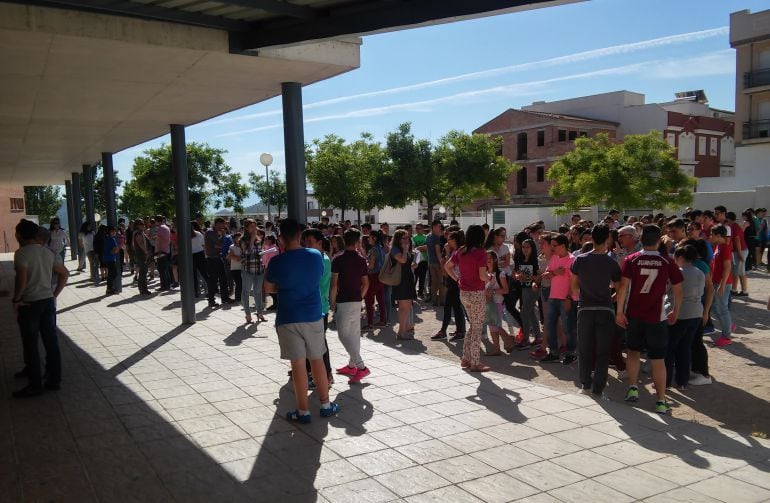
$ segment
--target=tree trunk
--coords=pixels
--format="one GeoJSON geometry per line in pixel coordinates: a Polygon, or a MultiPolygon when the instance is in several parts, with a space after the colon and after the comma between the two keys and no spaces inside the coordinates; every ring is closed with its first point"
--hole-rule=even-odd
{"type": "Polygon", "coordinates": [[[429,226],[430,226],[433,220],[433,205],[431,201],[427,201],[427,221],[429,226]]]}
{"type": "Polygon", "coordinates": [[[345,218],[345,210],[343,207],[341,210],[341,220],[344,224],[345,218]]]}
{"type": "Polygon", "coordinates": [[[358,208],[357,213],[358,224],[360,227],[361,223],[361,210],[359,209],[358,208]]]}

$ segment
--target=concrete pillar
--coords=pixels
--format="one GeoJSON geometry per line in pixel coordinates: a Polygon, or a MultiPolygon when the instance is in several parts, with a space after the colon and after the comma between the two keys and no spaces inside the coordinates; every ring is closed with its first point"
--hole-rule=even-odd
{"type": "Polygon", "coordinates": [[[83,222],[81,200],[81,180],[80,173],[72,172],[72,182],[71,180],[72,188],[73,210],[73,219],[70,226],[74,228],[76,233],[78,233],[83,222]]]}
{"type": "Polygon", "coordinates": [[[73,190],[71,181],[67,180],[65,182],[65,189],[67,209],[68,230],[70,243],[71,260],[77,260],[77,233],[79,229],[76,228],[74,210],[74,203],[73,190]]]}
{"type": "Polygon", "coordinates": [[[108,225],[117,226],[117,220],[115,184],[112,153],[104,152],[102,154],[103,182],[105,194],[106,210],[107,214],[105,218],[108,223],[108,225]]]}
{"type": "Polygon", "coordinates": [[[285,82],[282,86],[282,95],[284,130],[285,155],[286,167],[286,181],[288,196],[287,213],[289,218],[292,218],[303,224],[307,221],[306,212],[306,181],[304,151],[304,138],[301,83],[285,82]]]}
{"type": "Polygon", "coordinates": [[[182,324],[194,324],[196,320],[195,315],[195,289],[193,271],[193,263],[191,247],[191,222],[188,186],[188,169],[186,155],[185,129],[183,125],[170,124],[172,155],[172,168],[174,181],[177,243],[178,247],[178,271],[181,294],[182,324]]]}
{"type": "Polygon", "coordinates": [[[95,212],[94,197],[94,167],[90,165],[83,165],[83,182],[86,213],[85,220],[92,223],[94,233],[96,230],[96,223],[94,217],[95,212]]]}

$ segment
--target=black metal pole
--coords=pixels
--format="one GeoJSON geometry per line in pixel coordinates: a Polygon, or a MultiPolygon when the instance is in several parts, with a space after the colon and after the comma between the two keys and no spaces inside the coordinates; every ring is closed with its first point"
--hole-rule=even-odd
{"type": "Polygon", "coordinates": [[[286,182],[288,195],[287,216],[305,224],[307,220],[306,211],[306,180],[304,150],[304,138],[301,83],[286,82],[281,84],[282,88],[282,95],[286,172],[286,182]]]}
{"type": "Polygon", "coordinates": [[[181,294],[182,324],[195,324],[195,288],[193,276],[193,262],[191,248],[191,232],[189,196],[188,187],[188,169],[186,157],[185,129],[183,125],[170,124],[172,155],[172,167],[174,183],[176,210],[176,227],[178,251],[178,270],[181,294]]]}
{"type": "Polygon", "coordinates": [[[76,233],[78,233],[83,221],[82,216],[81,193],[81,182],[80,173],[74,172],[72,173],[73,215],[73,221],[70,225],[74,228],[76,233]]]}
{"type": "Polygon", "coordinates": [[[94,233],[96,230],[96,222],[94,218],[95,211],[94,196],[94,167],[90,165],[83,165],[83,184],[85,191],[84,197],[86,209],[86,215],[85,220],[92,224],[94,233]]]}
{"type": "Polygon", "coordinates": [[[109,225],[117,226],[116,196],[115,191],[115,183],[112,153],[104,152],[102,154],[103,180],[105,201],[106,205],[106,219],[109,225]]]}
{"type": "Polygon", "coordinates": [[[77,234],[78,230],[75,223],[75,219],[73,189],[71,181],[67,180],[65,183],[65,188],[67,209],[68,229],[70,244],[70,250],[71,260],[77,260],[78,257],[77,252],[77,234]]]}

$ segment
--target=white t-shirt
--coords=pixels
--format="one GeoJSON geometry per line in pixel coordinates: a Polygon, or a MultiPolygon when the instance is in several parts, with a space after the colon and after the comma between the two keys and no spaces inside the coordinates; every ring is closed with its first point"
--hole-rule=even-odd
{"type": "Polygon", "coordinates": [[[504,243],[500,247],[492,246],[492,250],[497,254],[498,258],[498,262],[500,265],[501,274],[503,274],[507,276],[511,276],[512,272],[512,268],[511,253],[508,244],[504,243]],[[508,264],[506,267],[502,267],[504,257],[508,257],[508,264]]]}
{"type": "MultiPolygon", "coordinates": [[[[241,257],[241,250],[239,246],[234,244],[230,246],[229,250],[232,255],[236,257],[241,257]]],[[[230,270],[242,270],[241,260],[230,260],[230,270]]]]}
{"type": "Polygon", "coordinates": [[[86,254],[94,251],[93,245],[94,237],[94,233],[79,233],[79,237],[83,244],[83,250],[86,254]]]}
{"type": "Polygon", "coordinates": [[[199,253],[204,251],[204,237],[201,233],[197,231],[193,231],[193,234],[191,248],[191,254],[199,253]]]}

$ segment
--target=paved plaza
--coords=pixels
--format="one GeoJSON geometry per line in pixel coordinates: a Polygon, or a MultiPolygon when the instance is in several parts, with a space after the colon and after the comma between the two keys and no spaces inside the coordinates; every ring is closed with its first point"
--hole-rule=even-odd
{"type": "MultiPolygon", "coordinates": [[[[134,288],[106,298],[102,287],[92,287],[85,276],[75,274],[57,302],[64,368],[62,389],[27,401],[6,399],[17,386],[12,374],[22,367],[21,345],[9,302],[0,303],[0,501],[140,501],[373,502],[644,501],[742,502],[770,500],[770,440],[648,412],[653,398],[645,396],[636,408],[616,401],[603,401],[499,373],[469,374],[454,361],[427,355],[421,343],[381,341],[375,336],[362,339],[362,353],[373,374],[361,385],[350,385],[338,376],[331,395],[343,408],[337,418],[320,419],[314,394],[312,425],[292,425],[282,417],[295,406],[286,362],[280,360],[273,322],[244,328],[241,308],[208,310],[204,299],[198,303],[198,324],[180,327],[179,294],[174,292],[139,301],[134,288]]],[[[347,359],[334,331],[327,332],[333,366],[342,365],[347,359]]],[[[12,285],[10,255],[3,255],[3,289],[12,285]]]]}

